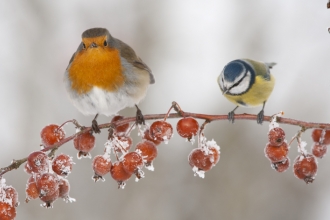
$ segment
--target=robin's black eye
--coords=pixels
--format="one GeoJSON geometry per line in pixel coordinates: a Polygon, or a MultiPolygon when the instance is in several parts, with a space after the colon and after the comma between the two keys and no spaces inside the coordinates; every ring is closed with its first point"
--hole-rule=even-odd
{"type": "Polygon", "coordinates": [[[104,42],[104,46],[107,46],[108,44],[106,40],[104,42]]]}
{"type": "Polygon", "coordinates": [[[83,42],[82,45],[83,49],[86,49],[86,46],[83,42]]]}

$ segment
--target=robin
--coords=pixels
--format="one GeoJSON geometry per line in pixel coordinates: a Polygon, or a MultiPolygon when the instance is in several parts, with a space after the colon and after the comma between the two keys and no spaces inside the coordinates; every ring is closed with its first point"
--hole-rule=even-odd
{"type": "Polygon", "coordinates": [[[143,117],[141,112],[137,105],[145,96],[149,85],[155,83],[154,77],[149,67],[139,58],[131,47],[120,40],[112,37],[107,29],[103,28],[93,28],[87,30],[82,33],[82,41],[77,50],[73,55],[65,72],[64,81],[68,95],[76,108],[85,115],[96,115],[92,122],[92,128],[94,132],[99,133],[100,131],[96,119],[100,113],[107,116],[114,115],[124,108],[129,107],[136,106],[137,110],[137,123],[144,123],[143,117]]]}

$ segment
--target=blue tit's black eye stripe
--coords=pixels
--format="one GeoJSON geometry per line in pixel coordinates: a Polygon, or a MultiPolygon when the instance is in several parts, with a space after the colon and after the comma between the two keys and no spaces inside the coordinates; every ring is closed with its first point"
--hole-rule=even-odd
{"type": "MultiPolygon", "coordinates": [[[[244,76],[237,82],[231,86],[228,90],[229,90],[239,85],[243,80],[246,76],[246,75],[249,71],[251,75],[249,85],[249,89],[255,82],[255,78],[256,74],[255,71],[252,66],[248,63],[242,60],[235,60],[231,62],[225,67],[225,68],[233,63],[239,63],[243,68],[245,72],[244,71],[244,76]]],[[[230,95],[238,96],[236,95],[241,95],[247,92],[248,90],[238,94],[232,94],[230,95]]],[[[240,75],[238,74],[235,78],[240,75]]],[[[229,94],[231,93],[227,93],[229,94]]],[[[227,81],[227,78],[226,79],[227,81]]]]}

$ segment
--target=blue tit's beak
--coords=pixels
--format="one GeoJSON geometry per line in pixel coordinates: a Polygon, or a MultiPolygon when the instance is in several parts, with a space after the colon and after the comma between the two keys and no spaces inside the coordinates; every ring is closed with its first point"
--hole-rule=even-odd
{"type": "Polygon", "coordinates": [[[224,89],[222,93],[223,95],[227,93],[229,89],[225,88],[224,89]]]}

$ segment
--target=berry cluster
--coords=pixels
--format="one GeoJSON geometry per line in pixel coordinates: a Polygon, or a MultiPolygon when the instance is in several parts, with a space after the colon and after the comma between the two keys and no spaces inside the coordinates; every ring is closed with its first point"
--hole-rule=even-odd
{"type": "Polygon", "coordinates": [[[16,208],[19,204],[18,199],[18,195],[16,189],[11,186],[6,185],[5,183],[5,179],[1,178],[0,179],[0,219],[3,220],[13,220],[16,216],[16,208]]]}
{"type": "MultiPolygon", "coordinates": [[[[150,127],[144,130],[142,130],[140,126],[139,129],[143,140],[136,144],[134,151],[130,151],[133,144],[132,140],[129,136],[131,130],[130,128],[129,123],[114,127],[108,140],[105,144],[104,154],[95,156],[93,160],[92,165],[94,172],[93,181],[104,180],[104,176],[109,172],[111,176],[118,184],[118,188],[125,188],[126,182],[134,173],[136,177],[136,181],[144,177],[144,173],[141,169],[144,167],[149,170],[155,170],[152,163],[157,155],[157,146],[162,142],[167,143],[172,136],[173,130],[171,125],[165,121],[155,121],[150,127]],[[111,159],[111,155],[115,155],[116,161],[112,162],[111,159]]],[[[113,123],[124,118],[121,116],[115,116],[111,122],[113,123]]]]}
{"type": "Polygon", "coordinates": [[[312,133],[312,138],[314,142],[314,144],[312,148],[312,151],[313,155],[319,158],[321,158],[325,155],[327,151],[327,147],[330,143],[330,130],[314,129],[312,133]]]}
{"type": "MultiPolygon", "coordinates": [[[[220,158],[220,148],[214,140],[210,141],[206,141],[206,139],[203,133],[203,128],[202,128],[198,137],[198,147],[192,150],[189,155],[188,158],[189,165],[191,166],[195,176],[197,175],[203,179],[205,175],[205,172],[210,170],[214,166],[217,164],[220,158]]],[[[197,135],[199,128],[199,124],[194,118],[188,117],[187,118],[183,118],[178,121],[177,126],[177,131],[180,136],[188,139],[186,140],[190,141],[194,144],[193,137],[197,135]]]]}
{"type": "MultiPolygon", "coordinates": [[[[52,206],[53,202],[59,198],[63,198],[67,202],[71,202],[75,201],[74,199],[69,197],[70,184],[66,178],[71,172],[73,163],[71,157],[64,154],[60,154],[54,158],[50,158],[47,154],[41,151],[35,151],[30,154],[27,159],[27,163],[25,165],[25,170],[30,176],[27,182],[26,189],[26,202],[38,198],[45,203],[41,205],[48,208],[52,206]]],[[[65,133],[63,129],[57,125],[52,124],[45,127],[41,132],[41,138],[44,146],[50,146],[60,141],[65,137],[65,133]]]]}
{"type": "MultiPolygon", "coordinates": [[[[326,152],[326,145],[330,143],[330,132],[327,138],[327,131],[318,129],[315,129],[312,134],[312,137],[315,143],[312,149],[313,155],[308,153],[305,149],[306,142],[302,142],[300,137],[301,131],[294,137],[290,143],[291,144],[294,139],[297,139],[298,145],[298,150],[299,154],[294,161],[293,170],[295,176],[299,179],[304,180],[307,184],[313,182],[315,178],[317,171],[317,161],[316,157],[322,158],[326,152]]],[[[272,168],[279,172],[284,172],[289,168],[290,162],[289,158],[287,157],[289,149],[289,147],[285,138],[285,133],[283,129],[276,123],[276,118],[275,116],[270,124],[270,129],[268,135],[269,141],[265,148],[265,156],[270,160],[272,168]]]]}

